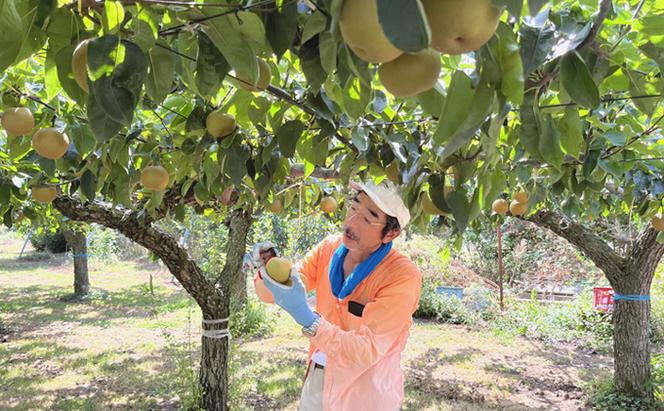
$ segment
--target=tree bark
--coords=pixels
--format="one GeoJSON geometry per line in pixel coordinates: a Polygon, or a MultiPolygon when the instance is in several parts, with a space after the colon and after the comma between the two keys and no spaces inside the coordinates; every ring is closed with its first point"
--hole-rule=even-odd
{"type": "Polygon", "coordinates": [[[81,230],[73,229],[63,224],[63,233],[67,242],[73,251],[74,271],[74,292],[76,296],[84,296],[88,294],[90,285],[88,271],[87,245],[85,232],[81,230]]]}
{"type": "MultiPolygon", "coordinates": [[[[202,339],[202,353],[200,374],[199,378],[203,391],[203,406],[205,410],[224,411],[228,410],[228,370],[229,338],[211,338],[204,335],[202,339]]],[[[226,262],[216,283],[220,291],[221,299],[220,304],[214,308],[216,309],[203,316],[205,320],[221,320],[230,317],[230,300],[232,288],[235,286],[238,273],[242,271],[242,259],[246,250],[246,239],[251,223],[251,215],[240,208],[231,212],[229,219],[229,237],[226,255],[226,262]]],[[[204,325],[204,329],[213,330],[222,330],[229,327],[229,322],[204,325]]]]}
{"type": "MultiPolygon", "coordinates": [[[[614,302],[613,322],[614,326],[614,378],[615,386],[618,391],[632,396],[649,398],[653,397],[652,388],[646,386],[651,373],[650,362],[650,352],[649,329],[650,307],[649,301],[629,301],[619,300],[614,302]]],[[[628,287],[622,282],[612,285],[615,291],[620,294],[635,294],[644,295],[649,291],[628,287]]],[[[634,276],[639,274],[634,272],[634,276]]]]}
{"type": "MultiPolygon", "coordinates": [[[[627,256],[623,257],[613,250],[599,237],[583,226],[558,213],[549,211],[540,211],[531,216],[528,220],[557,234],[582,251],[603,271],[615,293],[625,295],[649,295],[652,281],[658,264],[664,253],[664,244],[658,244],[656,240],[658,233],[649,225],[643,229],[632,246],[628,250],[627,256]]],[[[652,399],[653,395],[652,387],[647,384],[651,374],[650,364],[650,346],[649,335],[650,301],[631,301],[620,299],[614,302],[613,320],[614,328],[614,384],[618,391],[632,396],[652,399]]]]}

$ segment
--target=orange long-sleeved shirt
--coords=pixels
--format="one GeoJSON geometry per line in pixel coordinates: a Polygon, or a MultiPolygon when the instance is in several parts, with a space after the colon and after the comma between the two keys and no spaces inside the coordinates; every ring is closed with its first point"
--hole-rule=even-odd
{"type": "MultiPolygon", "coordinates": [[[[403,399],[403,375],[400,365],[400,358],[405,345],[412,322],[412,314],[416,310],[420,295],[422,278],[419,269],[406,257],[393,248],[368,277],[358,285],[352,293],[342,300],[338,300],[331,291],[328,271],[332,256],[341,242],[341,236],[334,236],[324,240],[301,261],[300,272],[305,277],[308,290],[316,289],[316,310],[322,317],[316,336],[310,339],[309,360],[316,350],[325,353],[327,358],[324,382],[323,411],[375,411],[397,410],[403,399]],[[361,316],[349,312],[348,306],[351,301],[364,306],[361,316]]],[[[274,301],[271,294],[257,274],[254,279],[256,293],[261,300],[270,303],[274,301]]]]}

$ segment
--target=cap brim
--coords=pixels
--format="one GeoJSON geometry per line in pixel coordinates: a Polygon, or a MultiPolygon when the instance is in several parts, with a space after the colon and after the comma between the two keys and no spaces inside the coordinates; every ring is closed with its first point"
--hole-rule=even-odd
{"type": "Polygon", "coordinates": [[[387,215],[397,218],[396,213],[387,206],[373,191],[369,189],[363,184],[354,182],[350,182],[351,188],[352,188],[358,191],[362,191],[366,193],[369,197],[376,205],[377,207],[387,215]]]}

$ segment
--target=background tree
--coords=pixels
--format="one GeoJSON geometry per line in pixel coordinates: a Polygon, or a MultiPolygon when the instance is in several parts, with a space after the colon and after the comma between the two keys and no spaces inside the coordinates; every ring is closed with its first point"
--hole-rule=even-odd
{"type": "Polygon", "coordinates": [[[82,224],[65,223],[62,226],[63,233],[68,244],[72,251],[74,267],[74,296],[81,297],[88,294],[90,286],[88,271],[87,236],[88,230],[86,226],[82,224]]]}
{"type": "MultiPolygon", "coordinates": [[[[413,228],[426,226],[436,213],[434,224],[449,225],[460,243],[464,230],[490,214],[493,200],[522,191],[528,196],[512,211],[558,233],[590,255],[620,293],[647,295],[652,275],[649,269],[661,255],[661,237],[648,222],[662,209],[664,145],[661,140],[664,5],[660,1],[542,2],[489,1],[378,0],[371,2],[346,0],[218,2],[132,1],[76,2],[0,0],[0,64],[4,135],[0,133],[0,211],[9,225],[18,206],[31,210],[34,221],[55,208],[72,220],[98,223],[116,229],[157,254],[199,304],[207,321],[228,318],[229,286],[237,277],[252,215],[280,200],[284,208],[299,213],[320,202],[325,193],[318,187],[302,185],[313,175],[338,177],[343,186],[352,176],[397,180],[414,217],[413,228]],[[152,223],[167,216],[183,219],[186,206],[205,212],[228,208],[230,235],[225,265],[217,281],[212,282],[179,244],[152,223]],[[585,218],[618,213],[643,224],[642,234],[623,258],[577,222],[585,218]]],[[[648,384],[647,301],[620,301],[616,307],[616,387],[638,396],[651,396],[648,384]]],[[[207,409],[225,409],[227,339],[203,337],[201,380],[207,409]]],[[[215,323],[204,327],[224,329],[226,325],[215,323]]]]}

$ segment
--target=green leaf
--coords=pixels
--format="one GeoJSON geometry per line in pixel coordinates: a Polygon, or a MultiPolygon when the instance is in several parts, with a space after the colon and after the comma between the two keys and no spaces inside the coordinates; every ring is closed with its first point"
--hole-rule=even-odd
{"type": "Polygon", "coordinates": [[[426,113],[436,120],[441,115],[445,100],[445,94],[440,84],[436,84],[434,87],[428,90],[417,95],[416,98],[422,109],[426,113]]]}
{"type": "Polygon", "coordinates": [[[46,174],[47,175],[53,177],[55,176],[55,161],[51,159],[47,159],[43,157],[39,156],[38,157],[38,162],[40,167],[46,174]]]}
{"type": "Polygon", "coordinates": [[[519,0],[492,0],[492,4],[498,7],[502,7],[507,9],[510,15],[514,16],[518,20],[521,16],[523,4],[523,1],[519,0]]]}
{"type": "Polygon", "coordinates": [[[83,124],[79,122],[75,122],[67,127],[66,134],[73,139],[72,140],[78,152],[84,157],[95,149],[97,142],[93,133],[89,126],[87,124],[83,124]]]}
{"type": "Polygon", "coordinates": [[[470,78],[462,71],[454,71],[445,101],[433,138],[434,142],[438,145],[441,145],[448,141],[462,126],[469,112],[472,103],[474,91],[473,91],[470,78]]]}
{"type": "Polygon", "coordinates": [[[44,81],[46,90],[47,100],[50,101],[62,90],[62,86],[58,78],[57,64],[56,61],[57,50],[49,48],[46,53],[46,57],[44,65],[44,81]]]}
{"type": "Polygon", "coordinates": [[[91,41],[88,50],[88,66],[94,79],[90,92],[89,100],[96,99],[96,105],[104,111],[114,121],[127,125],[131,124],[133,113],[138,101],[147,74],[148,62],[144,52],[135,44],[125,40],[119,41],[116,36],[105,36],[91,41]]]}
{"type": "Polygon", "coordinates": [[[664,33],[664,13],[655,15],[647,14],[643,16],[633,25],[633,29],[638,32],[651,36],[662,36],[662,33],[664,33]]]}
{"type": "Polygon", "coordinates": [[[520,41],[519,39],[521,57],[523,64],[523,73],[525,79],[546,61],[547,56],[557,42],[554,28],[549,24],[542,27],[534,27],[524,23],[520,25],[519,31],[520,41]]]}
{"type": "Polygon", "coordinates": [[[136,4],[137,15],[132,20],[134,28],[134,35],[133,40],[142,50],[146,52],[152,49],[157,40],[160,18],[158,15],[149,8],[139,3],[136,4]]]}
{"type": "Polygon", "coordinates": [[[113,120],[98,103],[95,98],[89,98],[87,104],[87,115],[90,126],[99,143],[104,143],[123,129],[124,125],[120,122],[113,120]]]}
{"type": "Polygon", "coordinates": [[[122,5],[119,1],[112,0],[108,0],[104,2],[104,12],[102,15],[102,24],[104,28],[104,32],[107,34],[113,34],[119,30],[119,25],[123,22],[125,14],[124,9],[122,5]]]}
{"type": "Polygon", "coordinates": [[[214,45],[205,33],[199,33],[198,38],[198,51],[196,69],[196,83],[203,96],[207,98],[216,95],[230,67],[224,57],[214,45]]]}
{"type": "MultiPolygon", "coordinates": [[[[470,106],[465,114],[463,112],[463,122],[450,138],[438,160],[442,162],[470,141],[470,139],[474,136],[489,114],[491,109],[494,93],[494,88],[482,79],[475,89],[470,106]]],[[[450,95],[446,101],[446,107],[450,101],[450,95]]],[[[443,121],[441,116],[439,123],[443,121]]]]}
{"type": "Polygon", "coordinates": [[[268,42],[266,36],[266,29],[260,17],[256,13],[249,11],[241,11],[234,13],[234,18],[230,19],[234,29],[243,35],[248,42],[255,53],[261,51],[268,52],[269,50],[268,42]]]}
{"type": "Polygon", "coordinates": [[[625,134],[619,131],[613,130],[609,130],[611,131],[608,131],[604,134],[605,138],[609,141],[615,146],[623,146],[626,142],[627,138],[625,134]]]}
{"type": "Polygon", "coordinates": [[[452,211],[457,229],[461,232],[465,231],[469,220],[469,212],[471,208],[466,196],[466,191],[462,188],[461,188],[451,192],[447,196],[447,201],[452,211]]]}
{"type": "Polygon", "coordinates": [[[631,97],[640,97],[632,100],[632,102],[640,111],[649,116],[653,115],[658,103],[661,99],[659,90],[655,81],[650,81],[637,72],[629,70],[624,70],[629,79],[629,89],[631,97]],[[651,98],[642,96],[648,96],[650,95],[655,96],[651,98]]]}
{"type": "Polygon", "coordinates": [[[570,107],[565,108],[565,112],[559,123],[559,127],[561,131],[561,144],[566,153],[568,153],[578,159],[584,142],[583,133],[583,128],[577,107],[570,107]]]}
{"type": "Polygon", "coordinates": [[[650,58],[655,61],[658,66],[660,73],[664,73],[664,48],[660,48],[656,46],[652,43],[649,42],[639,47],[639,48],[644,54],[650,58]]]}
{"type": "Polygon", "coordinates": [[[368,133],[366,129],[362,127],[354,127],[351,131],[351,140],[353,144],[358,150],[361,154],[367,151],[369,147],[369,142],[370,142],[368,133]]]}
{"type": "Polygon", "coordinates": [[[230,176],[233,183],[237,186],[241,185],[242,179],[247,175],[247,169],[246,165],[247,161],[251,156],[250,150],[246,147],[240,144],[236,138],[236,141],[227,152],[226,169],[226,173],[230,176]]]}
{"type": "Polygon", "coordinates": [[[542,155],[547,163],[557,169],[560,169],[562,165],[563,155],[560,145],[560,136],[553,119],[550,114],[544,114],[541,119],[541,135],[539,141],[539,151],[542,155]]]}
{"type": "Polygon", "coordinates": [[[90,201],[94,201],[96,193],[98,181],[97,180],[97,176],[89,170],[86,170],[83,174],[81,178],[81,184],[80,189],[82,194],[90,201]]]}
{"type": "Polygon", "coordinates": [[[587,179],[591,178],[592,173],[596,167],[602,150],[589,150],[586,154],[582,168],[584,177],[587,179]]]}
{"type": "Polygon", "coordinates": [[[613,160],[607,159],[599,159],[598,164],[603,170],[612,175],[616,178],[622,178],[624,174],[624,171],[618,162],[613,160]]]}
{"type": "Polygon", "coordinates": [[[331,32],[327,31],[320,34],[319,39],[319,49],[321,65],[327,74],[332,74],[337,66],[337,43],[334,38],[331,32]]]}
{"type": "Polygon", "coordinates": [[[75,80],[74,81],[71,64],[73,52],[76,46],[74,45],[69,45],[58,51],[55,57],[58,78],[62,87],[69,97],[76,101],[80,105],[85,105],[88,97],[87,93],[80,88],[75,80]]]}
{"type": "Polygon", "coordinates": [[[484,199],[485,204],[484,208],[486,209],[496,199],[497,199],[504,190],[507,184],[507,180],[503,172],[498,169],[494,169],[496,170],[491,171],[490,186],[490,190],[485,194],[484,199]]]}
{"type": "Polygon", "coordinates": [[[0,73],[4,72],[4,70],[12,64],[17,57],[21,49],[22,39],[25,33],[21,17],[18,12],[14,0],[0,0],[0,33],[3,33],[0,37],[0,73]]]}
{"type": "Polygon", "coordinates": [[[578,104],[589,109],[593,109],[599,106],[600,100],[599,92],[597,87],[588,68],[584,62],[576,52],[572,52],[563,57],[561,64],[561,80],[564,87],[571,98],[578,104]]]}
{"type": "Polygon", "coordinates": [[[323,13],[317,10],[310,16],[305,23],[302,34],[301,42],[305,43],[316,35],[322,32],[326,28],[327,22],[327,17],[323,13]]]}
{"type": "Polygon", "coordinates": [[[276,136],[279,144],[280,152],[287,157],[293,157],[297,143],[306,127],[300,120],[291,120],[284,123],[279,129],[276,136]]]}
{"type": "Polygon", "coordinates": [[[536,160],[543,161],[543,157],[539,150],[540,121],[537,96],[536,95],[536,91],[532,90],[524,95],[524,101],[521,107],[520,112],[521,125],[518,129],[519,140],[531,157],[536,160]]]}
{"type": "Polygon", "coordinates": [[[293,2],[287,2],[279,10],[275,8],[272,12],[268,13],[265,17],[266,34],[269,42],[277,58],[280,59],[283,54],[291,45],[294,39],[298,27],[297,22],[298,15],[297,8],[297,3],[293,2]]]}
{"type": "MultiPolygon", "coordinates": [[[[195,79],[195,74],[196,62],[186,58],[177,58],[176,63],[176,71],[180,76],[181,79],[191,91],[197,94],[201,94],[197,87],[195,79]]],[[[198,52],[198,41],[196,35],[189,33],[181,33],[176,40],[177,52],[186,56],[197,56],[198,52]]]]}
{"type": "Polygon", "coordinates": [[[352,119],[357,119],[365,115],[367,106],[371,99],[371,89],[363,85],[360,80],[354,77],[350,77],[347,82],[343,90],[343,103],[347,113],[352,119]]]}
{"type": "Polygon", "coordinates": [[[5,205],[9,204],[11,197],[11,184],[8,183],[3,180],[0,180],[0,205],[5,205]]]}
{"type": "Polygon", "coordinates": [[[501,21],[498,27],[496,33],[499,42],[497,48],[499,53],[498,60],[501,71],[501,92],[510,101],[517,105],[521,104],[523,100],[524,88],[524,84],[523,67],[518,45],[514,34],[509,26],[501,21]]]}
{"type": "Polygon", "coordinates": [[[315,37],[300,47],[299,56],[303,72],[306,78],[308,86],[312,93],[317,93],[323,83],[325,82],[327,75],[321,64],[318,43],[318,36],[315,37]]]}
{"type": "Polygon", "coordinates": [[[376,0],[378,3],[378,15],[380,23],[387,38],[393,45],[402,50],[408,52],[417,52],[428,48],[431,40],[431,33],[424,10],[420,0],[376,0]]]}
{"type": "Polygon", "coordinates": [[[147,52],[149,64],[149,72],[145,84],[148,97],[155,103],[161,103],[169,93],[173,83],[175,72],[175,58],[171,52],[161,47],[157,46],[147,52]]]}
{"type": "Polygon", "coordinates": [[[17,63],[28,58],[41,49],[46,41],[47,37],[42,28],[43,20],[50,12],[51,5],[49,1],[43,2],[36,0],[15,0],[17,13],[22,16],[22,24],[24,34],[21,41],[21,48],[14,62],[17,63]]]}
{"type": "Polygon", "coordinates": [[[93,84],[93,88],[90,89],[90,100],[95,100],[101,109],[111,118],[115,121],[129,126],[132,122],[135,103],[132,93],[128,90],[124,88],[115,86],[111,76],[106,76],[96,80],[93,84]]]}
{"type": "MultiPolygon", "coordinates": [[[[254,51],[244,34],[236,29],[238,23],[235,15],[224,15],[208,20],[204,24],[204,31],[223,55],[226,60],[235,71],[237,77],[244,79],[254,84],[258,77],[258,65],[254,51]]],[[[219,13],[213,8],[205,8],[201,10],[196,9],[192,10],[192,14],[198,18],[208,17],[219,13]]]]}
{"type": "Polygon", "coordinates": [[[49,23],[46,29],[46,33],[48,37],[48,41],[49,51],[55,52],[71,44],[73,39],[78,35],[79,30],[83,28],[83,24],[80,20],[74,13],[71,8],[65,5],[59,8],[49,16],[49,23]]]}
{"type": "Polygon", "coordinates": [[[430,175],[428,180],[429,186],[428,192],[431,199],[434,205],[440,210],[446,213],[451,213],[452,210],[446,199],[445,192],[445,179],[444,174],[439,173],[435,173],[430,175]]]}

